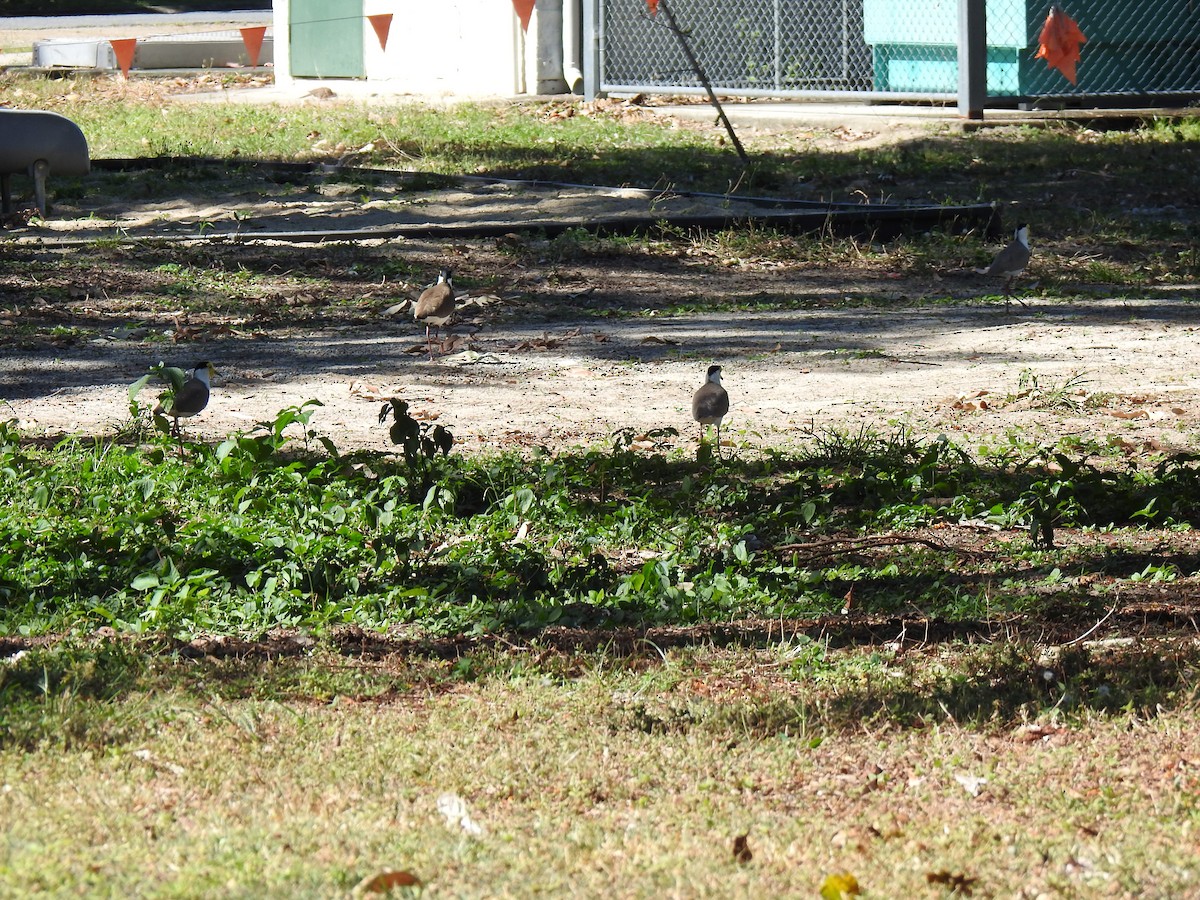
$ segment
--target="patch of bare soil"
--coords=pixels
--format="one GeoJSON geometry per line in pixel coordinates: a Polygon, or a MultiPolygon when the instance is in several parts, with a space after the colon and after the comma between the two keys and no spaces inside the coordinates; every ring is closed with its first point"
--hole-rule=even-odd
{"type": "Polygon", "coordinates": [[[1190,447],[1200,413],[1193,287],[1146,298],[1098,287],[1089,300],[1002,305],[994,300],[1001,285],[968,273],[953,259],[940,274],[916,276],[857,265],[847,272],[677,245],[675,255],[603,252],[518,235],[438,241],[395,238],[284,242],[262,238],[269,230],[370,229],[442,218],[522,227],[569,213],[584,218],[687,210],[697,199],[614,189],[607,192],[497,184],[438,191],[404,183],[246,179],[209,177],[159,178],[148,173],[140,182],[98,179],[78,201],[60,201],[50,219],[4,232],[5,267],[0,267],[0,403],[30,434],[112,433],[128,420],[127,386],[159,360],[181,366],[212,359],[220,372],[208,410],[187,424],[191,435],[210,441],[270,419],[281,409],[315,399],[323,404],[312,424],[342,448],[389,446],[376,417],[383,398],[403,397],[419,416],[450,427],[461,449],[537,445],[552,448],[604,441],[617,429],[679,428],[684,447],[696,440],[689,402],[709,363],[721,363],[732,404],[724,433],[739,452],[803,440],[813,427],[908,429],[969,444],[1005,442],[1010,434],[1054,443],[1067,436],[1105,441],[1129,456],[1190,447]],[[423,282],[452,265],[461,288],[459,319],[429,360],[410,308],[423,282]],[[238,237],[225,243],[156,244],[154,238],[204,237],[219,230],[238,237]]]}
{"type": "Polygon", "coordinates": [[[494,240],[445,245],[403,241],[352,249],[320,246],[214,248],[212,263],[227,274],[244,264],[260,272],[277,258],[278,285],[266,274],[244,290],[241,309],[185,313],[171,296],[151,297],[161,276],[131,249],[128,266],[99,259],[91,273],[60,275],[60,252],[34,253],[18,274],[0,275],[0,393],[6,413],[31,433],[107,433],[128,417],[126,387],[160,359],[183,367],[210,358],[220,371],[208,410],[187,424],[192,435],[210,440],[272,418],[280,409],[314,399],[324,404],[313,425],[344,448],[387,446],[376,416],[382,399],[395,395],[452,430],[464,449],[534,443],[552,448],[606,440],[616,429],[678,428],[684,444],[695,440],[689,400],[710,362],[721,363],[732,406],[725,433],[736,446],[784,445],[799,440],[811,426],[908,428],[968,443],[1001,440],[1012,431],[1054,442],[1067,435],[1111,441],[1127,454],[1189,447],[1200,411],[1196,400],[1200,369],[1193,308],[1188,299],[1137,299],[1113,295],[1072,303],[950,305],[923,301],[995,289],[972,277],[904,278],[833,275],[751,262],[714,266],[711,260],[651,260],[629,255],[562,262],[501,253],[494,240]],[[350,273],[359,252],[430,274],[450,263],[470,287],[460,299],[460,318],[430,362],[408,306],[421,284],[403,280],[369,284],[350,273]],[[304,266],[324,265],[332,272],[334,288],[304,288],[304,266]],[[856,305],[855,297],[895,298],[894,308],[856,305]],[[782,311],[765,309],[784,297],[812,308],[782,311]],[[712,299],[742,304],[746,311],[708,311],[712,299]]]}
{"type": "Polygon", "coordinates": [[[192,434],[208,441],[272,418],[279,409],[314,399],[324,404],[312,424],[344,448],[387,446],[376,416],[383,397],[401,396],[421,415],[450,427],[463,448],[537,444],[551,448],[605,440],[614,430],[674,427],[691,443],[690,397],[710,362],[721,363],[732,404],[725,434],[739,447],[788,444],[812,427],[903,426],[971,444],[1016,433],[1057,441],[1067,435],[1111,441],[1128,455],[1188,447],[1198,418],[1194,287],[1148,299],[1099,288],[1089,300],[1004,306],[993,301],[1000,285],[964,272],[951,260],[942,274],[918,277],[855,266],[851,274],[776,261],[680,250],[676,257],[589,253],[516,236],[450,241],[387,239],[282,244],[254,234],[279,229],[370,228],[440,216],[523,227],[570,211],[585,219],[683,209],[696,200],[634,192],[492,186],[436,191],[382,183],[313,185],[280,179],[271,190],[208,177],[163,181],[149,175],[136,185],[93,186],[73,206],[62,200],[48,222],[8,230],[2,247],[11,265],[0,269],[0,402],[30,433],[111,433],[129,416],[126,387],[160,359],[182,367],[209,358],[220,371],[209,408],[188,425],[192,434]],[[425,279],[452,265],[462,289],[459,323],[430,361],[408,307],[425,279]],[[48,248],[54,239],[203,236],[216,231],[237,233],[241,242],[169,248],[148,243],[48,248]],[[181,282],[180,271],[201,272],[193,286],[181,282]]]}

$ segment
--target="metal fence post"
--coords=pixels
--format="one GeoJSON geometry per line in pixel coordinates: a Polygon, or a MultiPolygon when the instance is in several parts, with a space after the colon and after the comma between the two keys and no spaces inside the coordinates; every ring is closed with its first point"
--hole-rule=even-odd
{"type": "Polygon", "coordinates": [[[959,20],[957,57],[958,65],[958,111],[961,116],[970,119],[982,119],[987,93],[987,40],[985,0],[959,0],[958,6],[959,20]]]}
{"type": "Polygon", "coordinates": [[[583,95],[586,101],[594,101],[599,96],[601,57],[600,39],[597,26],[600,0],[582,0],[582,35],[581,58],[583,73],[583,95]]]}

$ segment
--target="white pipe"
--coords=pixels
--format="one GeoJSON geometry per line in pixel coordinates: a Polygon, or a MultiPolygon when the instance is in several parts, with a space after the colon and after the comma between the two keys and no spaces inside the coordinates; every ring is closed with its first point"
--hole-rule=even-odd
{"type": "Polygon", "coordinates": [[[582,92],[584,81],[581,62],[581,49],[582,27],[581,0],[563,0],[562,15],[563,59],[563,77],[570,91],[577,94],[582,92]]]}

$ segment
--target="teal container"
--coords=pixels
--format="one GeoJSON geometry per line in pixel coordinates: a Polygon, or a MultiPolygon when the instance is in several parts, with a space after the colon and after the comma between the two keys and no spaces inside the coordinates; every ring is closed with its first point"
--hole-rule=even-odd
{"type": "MultiPolygon", "coordinates": [[[[1038,39],[1050,7],[1048,0],[988,0],[986,7],[987,29],[987,95],[995,97],[1030,97],[1056,95],[1183,93],[1200,91],[1200,4],[1186,0],[1143,0],[1133,12],[1128,2],[1095,0],[1061,4],[1089,39],[1082,47],[1075,86],[1036,56],[1038,39]]],[[[958,37],[958,3],[954,0],[864,0],[864,40],[872,49],[875,91],[954,94],[958,89],[957,43],[958,37]]]]}

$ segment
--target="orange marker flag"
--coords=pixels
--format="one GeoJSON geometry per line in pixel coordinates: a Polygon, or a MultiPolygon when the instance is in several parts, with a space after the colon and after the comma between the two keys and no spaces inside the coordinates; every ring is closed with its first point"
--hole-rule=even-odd
{"type": "Polygon", "coordinates": [[[252,67],[257,67],[267,26],[241,27],[240,32],[252,67]]]}
{"type": "Polygon", "coordinates": [[[647,4],[650,14],[652,17],[656,16],[658,9],[658,0],[647,0],[647,4]]]}
{"type": "Polygon", "coordinates": [[[387,41],[393,16],[393,14],[375,14],[367,17],[373,28],[381,45],[381,49],[386,50],[387,41]]]}
{"type": "Polygon", "coordinates": [[[1076,66],[1080,59],[1080,46],[1088,40],[1074,20],[1055,3],[1051,8],[1039,38],[1039,48],[1034,58],[1044,58],[1050,68],[1057,69],[1074,85],[1077,81],[1076,66]]]}
{"type": "Polygon", "coordinates": [[[513,5],[515,10],[521,21],[522,29],[527,31],[529,23],[535,4],[535,0],[513,0],[513,5]]]}
{"type": "Polygon", "coordinates": [[[126,39],[110,40],[109,42],[112,47],[119,67],[125,79],[127,80],[132,63],[137,41],[137,38],[126,39]]]}

